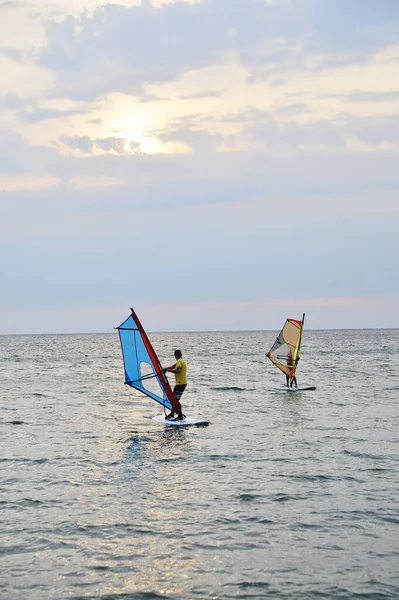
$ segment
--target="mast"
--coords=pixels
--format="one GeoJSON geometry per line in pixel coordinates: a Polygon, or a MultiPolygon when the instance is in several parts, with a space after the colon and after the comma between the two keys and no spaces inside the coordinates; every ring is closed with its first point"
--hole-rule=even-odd
{"type": "Polygon", "coordinates": [[[299,354],[300,350],[301,343],[303,331],[305,318],[305,313],[303,313],[302,320],[302,322],[300,332],[297,349],[295,364],[295,372],[298,365],[299,354]]]}
{"type": "Polygon", "coordinates": [[[303,313],[302,320],[302,324],[299,339],[298,343],[297,356],[299,356],[300,346],[301,344],[303,331],[305,318],[305,313],[303,313]]]}
{"type": "Polygon", "coordinates": [[[156,372],[162,387],[171,405],[174,412],[178,412],[178,407],[176,399],[171,388],[168,380],[166,376],[163,371],[161,364],[155,351],[135,311],[131,308],[132,317],[140,332],[143,341],[149,355],[155,367],[157,367],[156,372]]]}

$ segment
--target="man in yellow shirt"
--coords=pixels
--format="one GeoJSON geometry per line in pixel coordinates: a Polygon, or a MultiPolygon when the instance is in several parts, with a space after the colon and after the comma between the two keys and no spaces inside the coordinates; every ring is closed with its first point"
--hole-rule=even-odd
{"type": "MultiPolygon", "coordinates": [[[[186,379],[187,365],[183,359],[181,350],[176,350],[174,353],[176,360],[175,364],[171,366],[164,369],[164,372],[169,372],[174,373],[175,377],[175,386],[173,390],[174,395],[177,401],[178,409],[178,413],[177,420],[183,420],[184,418],[180,402],[180,399],[187,385],[187,377],[186,379]]],[[[171,419],[175,416],[173,411],[168,415],[166,417],[167,419],[171,419]]]]}

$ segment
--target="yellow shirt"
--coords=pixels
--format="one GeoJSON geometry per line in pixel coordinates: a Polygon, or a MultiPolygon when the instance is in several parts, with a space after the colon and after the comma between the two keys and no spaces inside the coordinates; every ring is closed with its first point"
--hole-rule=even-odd
{"type": "Polygon", "coordinates": [[[176,361],[175,368],[181,367],[181,369],[179,373],[174,373],[175,377],[176,384],[178,385],[182,385],[187,384],[187,380],[186,376],[187,366],[185,362],[182,358],[180,358],[176,361]]]}

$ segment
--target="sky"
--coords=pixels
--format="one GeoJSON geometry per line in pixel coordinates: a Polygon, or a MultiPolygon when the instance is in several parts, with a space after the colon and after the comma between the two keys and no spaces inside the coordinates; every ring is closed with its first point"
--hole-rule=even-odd
{"type": "Polygon", "coordinates": [[[148,331],[280,329],[286,317],[299,318],[306,311],[306,325],[311,329],[399,327],[399,2],[395,0],[259,0],[0,0],[0,334],[106,332],[123,322],[133,306],[148,331]]]}

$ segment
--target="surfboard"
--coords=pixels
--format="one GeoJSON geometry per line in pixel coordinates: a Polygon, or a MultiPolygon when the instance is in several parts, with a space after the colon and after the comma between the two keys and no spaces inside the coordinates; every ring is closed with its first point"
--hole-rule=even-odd
{"type": "Polygon", "coordinates": [[[165,414],[160,414],[153,417],[153,420],[161,424],[166,426],[177,427],[194,425],[201,426],[209,426],[209,420],[205,419],[191,418],[187,418],[187,417],[182,420],[171,420],[165,419],[165,414]]]}
{"type": "Polygon", "coordinates": [[[316,386],[311,385],[307,384],[302,384],[304,385],[298,385],[298,387],[288,387],[285,385],[269,385],[268,388],[273,390],[276,391],[297,392],[304,391],[312,391],[316,390],[316,386]]]}

